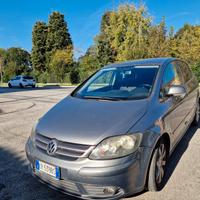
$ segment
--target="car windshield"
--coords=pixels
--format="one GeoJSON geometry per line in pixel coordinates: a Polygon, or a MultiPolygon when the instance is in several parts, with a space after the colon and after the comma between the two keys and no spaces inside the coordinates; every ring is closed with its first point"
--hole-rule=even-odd
{"type": "Polygon", "coordinates": [[[91,99],[119,100],[138,99],[146,98],[150,95],[153,85],[159,66],[131,66],[128,67],[105,68],[99,71],[94,75],[84,84],[73,93],[72,92],[72,96],[80,98],[91,99]]]}

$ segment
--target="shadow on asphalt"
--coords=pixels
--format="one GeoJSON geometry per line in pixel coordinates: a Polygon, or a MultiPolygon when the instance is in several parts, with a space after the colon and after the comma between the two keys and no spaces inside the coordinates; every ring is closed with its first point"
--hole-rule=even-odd
{"type": "Polygon", "coordinates": [[[191,126],[183,137],[180,142],[177,146],[169,159],[168,165],[167,165],[165,181],[164,186],[166,185],[173,173],[181,158],[189,146],[189,144],[192,138],[196,132],[199,127],[200,129],[200,124],[199,122],[198,126],[191,126]]]}
{"type": "Polygon", "coordinates": [[[33,88],[29,87],[23,88],[15,87],[11,88],[5,87],[0,87],[0,94],[11,93],[18,92],[33,91],[47,90],[54,89],[62,89],[64,88],[59,86],[53,85],[51,86],[50,84],[49,86],[39,87],[33,88]]]}
{"type": "Polygon", "coordinates": [[[24,151],[18,152],[17,153],[12,151],[13,150],[8,150],[8,148],[4,148],[0,147],[0,200],[56,200],[79,200],[76,198],[70,197],[66,195],[60,193],[52,189],[41,183],[34,178],[29,174],[28,169],[27,161],[21,157],[19,156],[24,154],[24,151]]]}

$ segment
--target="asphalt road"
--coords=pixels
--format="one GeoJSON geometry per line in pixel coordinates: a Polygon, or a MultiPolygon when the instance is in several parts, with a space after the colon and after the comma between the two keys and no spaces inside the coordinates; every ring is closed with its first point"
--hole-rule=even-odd
{"type": "MultiPolygon", "coordinates": [[[[39,118],[49,109],[68,94],[73,88],[29,89],[16,89],[0,88],[0,200],[78,200],[62,194],[61,194],[40,183],[29,175],[27,168],[27,162],[24,149],[25,143],[31,131],[31,129],[36,120],[39,118]]],[[[158,193],[144,192],[128,199],[129,200],[200,200],[200,130],[193,127],[186,134],[177,147],[171,158],[168,166],[166,182],[164,189],[158,193]]]]}

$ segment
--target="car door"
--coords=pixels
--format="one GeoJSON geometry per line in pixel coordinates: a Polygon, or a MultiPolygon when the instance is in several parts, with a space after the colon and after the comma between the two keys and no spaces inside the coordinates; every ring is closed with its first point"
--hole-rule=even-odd
{"type": "Polygon", "coordinates": [[[17,76],[13,78],[12,77],[11,81],[10,81],[12,86],[17,86],[17,76]]]}
{"type": "Polygon", "coordinates": [[[184,84],[185,87],[187,91],[187,95],[184,101],[185,101],[184,105],[187,110],[187,115],[188,115],[185,121],[186,126],[190,123],[193,118],[194,113],[196,109],[196,104],[198,100],[198,92],[199,94],[198,86],[198,82],[196,78],[192,73],[189,67],[186,62],[180,61],[176,61],[177,64],[181,70],[183,78],[184,84]]]}
{"type": "Polygon", "coordinates": [[[9,82],[13,87],[14,85],[15,77],[14,77],[10,79],[9,82]]]}
{"type": "Polygon", "coordinates": [[[21,76],[16,76],[15,81],[15,86],[19,86],[20,84],[21,76]]]}
{"type": "Polygon", "coordinates": [[[165,129],[171,134],[172,143],[173,145],[178,142],[182,134],[185,127],[184,121],[186,114],[187,116],[188,109],[185,105],[185,99],[181,97],[175,96],[171,96],[171,97],[166,95],[169,90],[170,87],[174,85],[184,85],[184,83],[182,75],[179,67],[176,62],[170,62],[166,67],[163,76],[163,78],[160,92],[161,102],[166,104],[167,106],[168,104],[168,110],[165,115],[163,120],[164,122],[165,129]]]}

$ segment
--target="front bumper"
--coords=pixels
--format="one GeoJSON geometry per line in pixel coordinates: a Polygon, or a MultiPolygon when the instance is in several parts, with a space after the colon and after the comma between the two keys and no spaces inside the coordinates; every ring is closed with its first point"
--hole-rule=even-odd
{"type": "Polygon", "coordinates": [[[26,151],[27,157],[30,162],[30,169],[32,174],[36,177],[42,182],[47,184],[55,189],[59,190],[64,193],[84,199],[117,199],[137,193],[143,190],[145,185],[147,172],[151,149],[142,147],[138,151],[131,155],[123,158],[104,161],[97,161],[91,160],[87,158],[83,158],[76,161],[68,161],[55,158],[49,156],[41,152],[34,146],[32,141],[29,139],[26,145],[26,151]],[[35,160],[37,159],[47,163],[60,167],[61,173],[61,180],[57,180],[50,176],[35,170],[35,160]]]}

